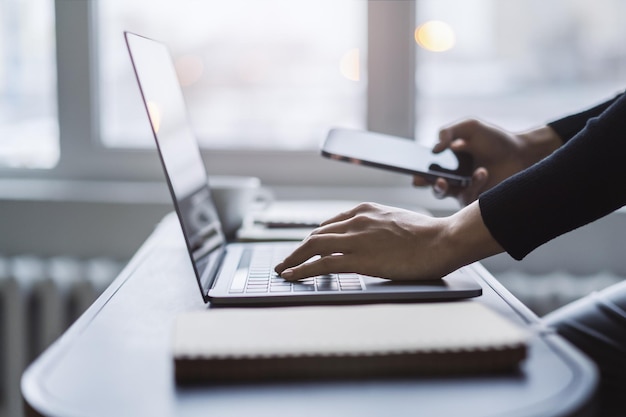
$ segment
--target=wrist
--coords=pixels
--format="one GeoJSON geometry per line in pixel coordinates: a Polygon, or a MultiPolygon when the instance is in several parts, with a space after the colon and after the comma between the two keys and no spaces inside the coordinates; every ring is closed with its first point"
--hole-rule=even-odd
{"type": "Polygon", "coordinates": [[[478,200],[445,219],[445,229],[443,243],[443,247],[446,248],[450,264],[456,269],[474,262],[505,251],[493,237],[483,221],[478,200]]]}
{"type": "Polygon", "coordinates": [[[525,168],[529,167],[535,163],[549,155],[562,145],[562,141],[554,129],[548,126],[544,126],[516,134],[522,143],[522,150],[521,154],[525,168]]]}

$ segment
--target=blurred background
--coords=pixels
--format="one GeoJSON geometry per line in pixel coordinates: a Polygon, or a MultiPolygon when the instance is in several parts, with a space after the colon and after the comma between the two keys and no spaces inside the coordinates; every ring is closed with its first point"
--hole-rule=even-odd
{"type": "MultiPolygon", "coordinates": [[[[255,175],[280,199],[345,198],[424,207],[441,216],[458,209],[454,201],[436,201],[427,190],[414,190],[406,176],[325,161],[318,154],[318,146],[330,126],[364,128],[433,144],[440,126],[461,118],[478,117],[513,131],[528,129],[610,98],[626,88],[626,29],[622,21],[626,13],[625,0],[378,0],[228,0],[0,0],[0,417],[21,415],[18,380],[24,366],[54,340],[112,281],[171,206],[122,35],[125,29],[161,40],[170,47],[207,168],[211,175],[255,175]]],[[[483,262],[502,283],[540,315],[579,297],[623,279],[626,269],[623,257],[624,211],[619,212],[544,246],[519,264],[502,255],[483,262]]]]}

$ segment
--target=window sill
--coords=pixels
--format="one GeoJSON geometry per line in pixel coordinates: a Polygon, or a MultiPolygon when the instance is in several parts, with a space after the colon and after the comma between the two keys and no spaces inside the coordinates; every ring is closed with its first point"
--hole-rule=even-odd
{"type": "MultiPolygon", "coordinates": [[[[104,256],[128,260],[165,214],[174,210],[165,184],[161,182],[113,182],[11,179],[1,179],[0,184],[0,226],[0,255],[31,254],[42,256],[71,255],[84,258],[104,256]]],[[[518,270],[542,273],[560,268],[574,274],[587,274],[600,270],[608,270],[620,274],[626,274],[626,268],[619,249],[626,220],[626,209],[621,209],[607,217],[550,242],[531,254],[523,262],[514,262],[506,254],[491,258],[484,263],[495,273],[513,268],[518,270]]],[[[404,207],[422,207],[439,216],[450,214],[459,208],[453,199],[436,200],[429,189],[416,189],[409,186],[273,186],[269,187],[277,199],[286,200],[328,199],[333,200],[372,201],[404,207]]]]}
{"type": "MultiPolygon", "coordinates": [[[[71,255],[81,257],[106,256],[121,259],[129,258],[153,229],[156,223],[173,208],[166,186],[161,182],[123,182],[16,179],[2,179],[0,183],[0,209],[3,214],[0,218],[0,254],[9,255],[29,253],[41,256],[71,255]]],[[[333,199],[376,202],[407,207],[423,206],[435,213],[444,213],[455,210],[454,201],[438,201],[431,196],[430,191],[413,189],[408,185],[403,187],[327,186],[270,186],[275,197],[283,200],[322,199],[333,199]]]]}

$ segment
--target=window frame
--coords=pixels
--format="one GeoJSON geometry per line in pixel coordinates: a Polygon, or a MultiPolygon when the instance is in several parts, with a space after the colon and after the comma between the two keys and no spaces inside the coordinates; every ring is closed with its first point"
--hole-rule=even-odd
{"type": "MultiPolygon", "coordinates": [[[[96,0],[55,0],[58,110],[60,158],[58,165],[50,169],[3,169],[3,175],[11,177],[67,179],[114,181],[162,181],[163,175],[155,150],[107,148],[100,142],[98,124],[97,5],[96,0]]],[[[415,129],[415,46],[412,35],[415,25],[415,0],[403,1],[368,1],[367,118],[367,129],[413,138],[415,129]]],[[[202,155],[210,175],[255,175],[268,185],[382,185],[404,183],[398,174],[388,174],[378,170],[360,169],[325,160],[315,151],[248,150],[202,149],[202,155]]]]}

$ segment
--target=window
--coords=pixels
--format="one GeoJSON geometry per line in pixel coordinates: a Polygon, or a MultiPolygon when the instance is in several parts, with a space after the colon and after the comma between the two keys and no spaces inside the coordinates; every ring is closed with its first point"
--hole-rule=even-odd
{"type": "Polygon", "coordinates": [[[490,0],[420,0],[417,4],[417,27],[415,35],[418,44],[416,80],[417,90],[417,117],[416,136],[426,141],[434,140],[440,125],[469,116],[479,117],[511,130],[527,129],[550,120],[582,109],[609,98],[626,88],[626,49],[623,45],[626,33],[621,17],[626,14],[626,3],[619,0],[580,1],[562,0],[541,1],[515,0],[504,1],[490,0]]]}
{"type": "Polygon", "coordinates": [[[153,147],[153,141],[146,128],[145,117],[121,34],[128,29],[166,41],[172,51],[190,113],[192,124],[203,146],[224,149],[315,149],[330,125],[365,128],[366,78],[365,60],[366,46],[367,2],[360,0],[317,0],[303,1],[277,0],[185,1],[149,0],[140,1],[107,0],[98,3],[99,43],[98,51],[102,141],[109,147],[153,147]]]}
{"type": "MultiPolygon", "coordinates": [[[[108,0],[104,2],[67,0],[48,0],[48,33],[41,38],[48,40],[50,63],[39,64],[40,81],[49,79],[47,98],[51,108],[53,139],[45,146],[32,141],[23,154],[30,158],[49,145],[54,151],[54,157],[41,167],[54,167],[44,171],[28,169],[4,169],[3,176],[12,177],[103,180],[162,181],[163,177],[145,119],[123,40],[122,29],[138,32],[168,42],[177,61],[192,69],[200,61],[205,69],[207,56],[218,56],[219,72],[203,80],[215,95],[206,100],[196,87],[184,88],[193,123],[204,148],[203,156],[210,174],[258,175],[266,184],[299,185],[378,185],[396,183],[399,177],[372,170],[363,171],[321,159],[317,147],[327,128],[334,125],[367,128],[410,136],[413,118],[412,89],[414,64],[410,34],[413,29],[414,2],[410,0],[389,1],[327,0],[305,2],[240,0],[225,2],[218,0],[166,2],[108,0]],[[205,18],[215,29],[202,37],[194,36],[200,31],[201,13],[207,14],[207,4],[213,7],[205,18]],[[240,22],[243,15],[252,29],[241,32],[222,23],[240,22]],[[264,78],[244,68],[250,61],[273,77],[264,78]],[[402,69],[391,78],[385,68],[402,69]],[[231,49],[247,53],[239,56],[231,49]]],[[[23,15],[37,16],[45,10],[34,0],[10,0],[12,7],[20,7],[23,15]]],[[[8,113],[2,112],[2,128],[8,127],[8,113]]],[[[2,85],[2,110],[8,102],[2,85]]],[[[24,134],[16,144],[25,145],[24,134]]],[[[47,26],[38,23],[38,31],[47,26]]]]}
{"type": "MultiPolygon", "coordinates": [[[[138,32],[167,42],[179,62],[204,63],[208,48],[223,64],[232,61],[233,52],[196,44],[192,41],[222,43],[222,37],[212,32],[209,39],[193,37],[195,15],[206,11],[205,3],[215,7],[206,19],[225,6],[231,15],[220,15],[224,22],[239,21],[243,9],[267,5],[259,14],[259,27],[277,26],[283,33],[298,34],[286,42],[268,30],[270,46],[259,61],[282,62],[275,71],[285,83],[254,84],[255,77],[243,88],[241,83],[227,82],[229,66],[222,66],[217,78],[209,78],[211,89],[237,107],[221,109],[206,101],[189,86],[185,92],[193,123],[204,148],[203,156],[210,174],[258,175],[265,184],[294,185],[379,185],[397,182],[398,178],[373,170],[363,171],[321,159],[317,147],[326,128],[335,125],[372,128],[379,131],[395,131],[411,136],[413,110],[411,88],[413,77],[392,77],[380,69],[391,63],[405,74],[413,74],[411,36],[413,29],[414,1],[321,0],[307,5],[303,2],[241,0],[225,2],[216,0],[165,2],[107,0],[103,1],[54,0],[57,88],[59,139],[58,164],[43,173],[37,170],[3,170],[3,176],[116,181],[163,181],[163,174],[151,139],[143,110],[122,36],[122,29],[138,32]],[[259,109],[276,114],[298,110],[298,121],[275,118],[265,125],[260,124],[259,109]],[[228,122],[213,124],[198,119],[209,113],[228,122]],[[284,8],[274,22],[268,12],[272,7],[284,8]],[[241,127],[233,115],[237,112],[247,117],[241,127]],[[319,40],[310,34],[314,29],[323,33],[319,40]],[[329,14],[318,29],[324,9],[329,14]],[[286,44],[290,53],[277,53],[286,44]],[[401,101],[396,98],[398,92],[405,95],[401,101]],[[124,96],[126,88],[135,92],[124,96]],[[249,97],[250,90],[259,98],[249,97]],[[274,103],[264,103],[268,96],[274,103]]],[[[264,43],[247,36],[245,42],[240,39],[223,40],[237,46],[264,43]]]]}
{"type": "Polygon", "coordinates": [[[0,4],[0,139],[0,167],[9,168],[51,168],[57,163],[59,156],[58,129],[56,113],[56,87],[54,19],[54,4],[52,0],[3,0],[0,4]]]}
{"type": "MultiPolygon", "coordinates": [[[[148,1],[4,0],[0,6],[0,135],[0,167],[55,167],[45,172],[46,177],[104,180],[163,180],[121,33],[127,29],[168,42],[177,61],[193,124],[204,148],[203,155],[211,174],[258,175],[266,184],[299,185],[406,185],[410,180],[396,174],[324,161],[316,151],[326,129],[334,125],[363,128],[433,142],[441,125],[463,117],[476,116],[513,130],[528,128],[603,100],[626,87],[626,29],[619,20],[626,13],[626,3],[620,0],[575,1],[499,0],[316,0],[148,1]]],[[[3,175],[38,176],[38,170],[4,170],[3,175]]]]}

